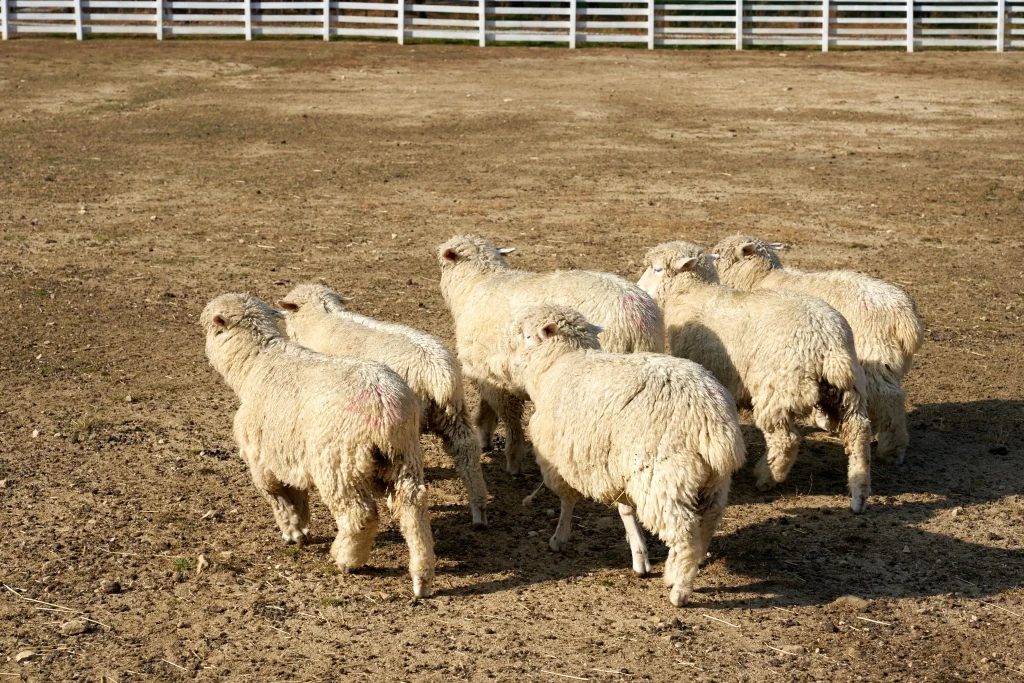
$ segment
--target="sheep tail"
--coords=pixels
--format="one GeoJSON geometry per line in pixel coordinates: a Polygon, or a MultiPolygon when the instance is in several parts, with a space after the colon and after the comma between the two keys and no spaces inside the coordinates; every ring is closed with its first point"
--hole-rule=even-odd
{"type": "Polygon", "coordinates": [[[902,307],[895,311],[892,317],[891,335],[898,345],[902,358],[902,367],[898,369],[900,378],[909,371],[912,363],[913,356],[922,346],[924,339],[924,332],[922,323],[916,311],[916,305],[909,308],[902,307]]]}
{"type": "Polygon", "coordinates": [[[538,496],[545,487],[545,485],[542,481],[539,486],[530,494],[523,499],[522,504],[524,506],[531,506],[536,497],[538,496]]]}
{"type": "MultiPolygon", "coordinates": [[[[708,465],[714,474],[715,481],[728,480],[734,472],[742,467],[746,459],[745,445],[742,434],[739,428],[734,399],[730,393],[716,381],[705,388],[715,395],[715,403],[732,415],[720,415],[715,424],[708,424],[709,430],[702,437],[703,444],[701,450],[708,465]]],[[[713,415],[719,411],[713,411],[713,415]]]]}

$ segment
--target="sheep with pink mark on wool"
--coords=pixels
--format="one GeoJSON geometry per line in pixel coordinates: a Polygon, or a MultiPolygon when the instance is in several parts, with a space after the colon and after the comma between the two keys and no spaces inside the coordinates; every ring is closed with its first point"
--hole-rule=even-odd
{"type": "Polygon", "coordinates": [[[199,319],[206,334],[206,355],[241,401],[234,420],[234,435],[256,487],[270,505],[285,542],[304,542],[309,534],[309,489],[316,487],[335,520],[339,531],[329,552],[340,569],[347,571],[362,567],[368,560],[378,526],[377,500],[385,496],[409,547],[413,592],[418,598],[431,595],[435,561],[419,438],[419,405],[415,394],[396,372],[379,363],[355,358],[322,355],[289,340],[278,327],[276,310],[249,294],[225,294],[210,301],[199,319]]]}
{"type": "Polygon", "coordinates": [[[797,457],[802,437],[799,422],[820,409],[839,430],[848,455],[848,478],[853,512],[863,512],[870,490],[870,425],[867,414],[864,374],[857,358],[850,326],[840,314],[820,299],[787,292],[734,290],[719,283],[711,255],[692,242],[670,242],[651,248],[644,259],[647,267],[639,283],[662,308],[666,322],[669,351],[672,355],[692,360],[706,367],[735,397],[740,405],[752,408],[756,425],[763,431],[768,451],[756,466],[758,489],[765,490],[786,478],[797,457]]]}
{"type": "Polygon", "coordinates": [[[630,282],[613,274],[578,270],[535,273],[511,269],[503,257],[513,249],[498,249],[485,239],[472,235],[454,236],[440,247],[441,292],[455,322],[457,353],[466,376],[478,384],[482,399],[476,420],[481,447],[489,451],[499,419],[505,424],[507,439],[505,450],[507,471],[516,475],[521,471],[526,449],[522,425],[524,397],[511,382],[511,369],[505,363],[510,356],[502,352],[506,343],[504,333],[509,321],[528,306],[544,303],[560,304],[576,308],[591,321],[605,328],[599,337],[604,348],[618,353],[661,352],[664,346],[661,313],[648,295],[630,282]]]}
{"type": "MultiPolygon", "coordinates": [[[[905,393],[901,385],[904,377],[911,368],[913,357],[923,344],[923,327],[914,301],[908,293],[898,286],[864,274],[848,270],[806,272],[783,266],[776,253],[778,244],[742,235],[734,235],[721,240],[713,250],[719,257],[716,268],[723,283],[736,289],[790,291],[820,298],[844,316],[853,330],[856,351],[865,374],[868,410],[873,430],[878,435],[877,452],[882,457],[902,464],[909,439],[906,423],[905,393]]],[[[827,420],[818,417],[819,426],[828,428],[827,420]]]]}
{"type": "Polygon", "coordinates": [[[608,504],[617,504],[632,552],[634,572],[645,576],[651,569],[641,524],[658,535],[670,547],[663,576],[673,605],[681,606],[689,600],[695,577],[726,506],[731,476],[744,463],[745,451],[732,395],[706,370],[693,362],[655,353],[620,354],[601,351],[596,332],[600,331],[578,312],[562,305],[529,306],[507,329],[506,360],[513,369],[513,384],[533,401],[536,409],[529,422],[529,433],[545,485],[561,498],[561,515],[549,545],[556,552],[567,546],[575,503],[583,496],[608,504]]]}
{"type": "Polygon", "coordinates": [[[308,283],[295,286],[277,305],[286,312],[286,330],[293,340],[315,351],[332,355],[353,356],[383,363],[399,374],[420,399],[420,420],[424,429],[437,434],[466,486],[473,523],[478,526],[486,526],[487,491],[480,462],[480,449],[465,403],[461,370],[455,357],[440,340],[422,331],[400,324],[373,319],[347,310],[342,296],[324,285],[308,283]]]}

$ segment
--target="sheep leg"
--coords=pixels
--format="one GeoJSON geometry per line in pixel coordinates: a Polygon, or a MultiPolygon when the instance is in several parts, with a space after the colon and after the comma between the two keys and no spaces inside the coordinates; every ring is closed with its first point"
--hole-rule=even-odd
{"type": "Polygon", "coordinates": [[[701,513],[700,532],[701,543],[700,556],[700,563],[703,564],[707,558],[709,546],[726,508],[728,499],[731,477],[725,477],[709,495],[707,504],[701,513]]]}
{"type": "Polygon", "coordinates": [[[862,397],[847,391],[843,399],[843,420],[841,426],[841,435],[848,458],[848,481],[851,497],[850,507],[854,513],[859,514],[865,510],[870,490],[870,442],[871,428],[862,397]]]}
{"type": "Polygon", "coordinates": [[[560,494],[561,504],[561,510],[559,520],[555,532],[549,540],[549,546],[552,551],[556,552],[560,552],[567,546],[570,536],[573,512],[578,496],[564,495],[560,494]]]}
{"type": "Polygon", "coordinates": [[[330,499],[323,495],[338,525],[338,533],[330,549],[330,554],[339,568],[345,572],[357,569],[365,565],[368,561],[377,531],[379,520],[377,505],[372,495],[357,495],[349,499],[330,499]]]}
{"type": "Polygon", "coordinates": [[[664,574],[664,582],[671,587],[669,599],[674,606],[681,607],[687,603],[692,592],[694,580],[697,574],[704,546],[701,529],[702,521],[691,514],[679,517],[682,527],[669,544],[669,555],[666,562],[664,574]]]}
{"type": "Polygon", "coordinates": [[[890,460],[898,466],[903,463],[909,439],[906,423],[905,392],[896,384],[877,380],[875,384],[876,390],[870,398],[871,422],[878,434],[877,450],[879,457],[890,460]]]}
{"type": "Polygon", "coordinates": [[[453,416],[441,413],[440,409],[435,409],[437,414],[431,417],[432,427],[441,439],[445,450],[452,459],[466,489],[471,512],[473,525],[479,527],[487,527],[487,490],[483,475],[480,459],[480,449],[464,410],[453,416]]]}
{"type": "Polygon", "coordinates": [[[544,467],[542,463],[542,474],[545,486],[554,493],[559,496],[561,504],[561,512],[555,532],[549,540],[549,546],[552,551],[559,552],[567,545],[570,535],[572,520],[572,515],[575,505],[581,494],[570,486],[554,469],[544,467]]]}
{"type": "Polygon", "coordinates": [[[481,452],[489,452],[493,450],[493,436],[498,423],[498,416],[494,408],[483,396],[483,391],[481,387],[481,397],[477,411],[476,420],[477,436],[481,452]]]}
{"type": "Polygon", "coordinates": [[[298,528],[303,537],[298,542],[303,543],[308,539],[310,531],[310,521],[309,498],[308,491],[294,487],[284,485],[284,495],[289,499],[298,519],[298,528]]]}
{"type": "Polygon", "coordinates": [[[283,539],[288,544],[305,542],[309,527],[309,513],[306,492],[283,484],[270,470],[261,468],[257,465],[250,465],[250,471],[254,484],[271,508],[283,539]]]}
{"type": "Polygon", "coordinates": [[[633,507],[623,503],[618,503],[618,510],[626,531],[627,540],[631,550],[634,572],[640,576],[644,576],[651,572],[651,565],[649,560],[648,551],[643,531],[639,524],[633,507]]]}
{"type": "Polygon", "coordinates": [[[413,593],[416,598],[425,598],[431,596],[436,560],[429,516],[427,491],[421,480],[417,481],[412,477],[398,482],[393,500],[393,512],[397,516],[401,532],[409,549],[410,559],[410,572],[413,584],[413,593]]]}
{"type": "Polygon", "coordinates": [[[797,457],[802,436],[790,415],[780,420],[763,422],[755,420],[764,433],[767,447],[767,451],[755,467],[757,478],[756,486],[759,491],[766,491],[776,484],[785,480],[797,457]]]}
{"type": "Polygon", "coordinates": [[[818,406],[815,406],[812,412],[812,416],[811,423],[823,430],[830,433],[836,433],[838,430],[838,424],[832,419],[828,413],[823,410],[818,406]]]}
{"type": "Polygon", "coordinates": [[[520,399],[505,391],[493,387],[481,386],[481,397],[497,411],[498,416],[505,425],[507,437],[505,446],[506,464],[506,470],[513,475],[519,475],[522,469],[526,451],[525,435],[522,422],[524,411],[524,402],[520,399]]]}

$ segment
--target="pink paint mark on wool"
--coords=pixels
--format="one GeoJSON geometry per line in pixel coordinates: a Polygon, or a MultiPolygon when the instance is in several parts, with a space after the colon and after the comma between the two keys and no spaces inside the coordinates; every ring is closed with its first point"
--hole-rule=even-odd
{"type": "Polygon", "coordinates": [[[623,301],[623,307],[627,319],[630,323],[637,324],[646,324],[654,322],[657,318],[658,313],[655,305],[653,301],[645,297],[638,296],[634,294],[628,294],[623,301]]]}
{"type": "Polygon", "coordinates": [[[396,396],[388,392],[380,385],[374,384],[360,392],[346,407],[346,412],[359,414],[365,422],[376,428],[386,424],[396,424],[401,422],[404,416],[400,399],[396,396]]]}

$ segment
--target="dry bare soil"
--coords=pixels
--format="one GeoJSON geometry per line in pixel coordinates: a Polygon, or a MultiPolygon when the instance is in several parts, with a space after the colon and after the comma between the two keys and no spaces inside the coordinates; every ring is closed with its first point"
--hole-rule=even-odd
{"type": "MultiPolygon", "coordinates": [[[[1024,53],[808,53],[518,49],[332,42],[86,41],[20,39],[0,45],[0,495],[0,671],[1,680],[671,681],[1022,680],[1024,608],[1021,313],[1024,306],[1024,53]],[[405,547],[393,523],[384,526],[367,571],[338,576],[327,553],[333,524],[317,503],[313,545],[286,548],[234,449],[229,424],[237,401],[205,361],[197,314],[216,293],[247,290],[272,300],[298,282],[321,278],[352,297],[354,310],[427,329],[451,344],[452,326],[438,293],[435,247],[451,234],[471,231],[518,249],[511,263],[524,269],[589,268],[638,277],[645,247],[681,236],[707,244],[738,230],[791,243],[788,262],[807,268],[851,267],[902,284],[915,296],[927,327],[927,341],[907,381],[912,442],[903,468],[876,463],[870,509],[858,518],[847,511],[844,455],[835,439],[813,432],[789,480],[774,493],[757,494],[749,467],[742,472],[691,607],[673,609],[659,578],[636,579],[615,511],[595,504],[582,505],[572,547],[559,556],[546,549],[557,503],[549,493],[528,509],[519,502],[540,480],[535,467],[520,479],[505,475],[501,450],[486,458],[492,527],[472,531],[460,482],[435,440],[425,438],[439,564],[436,597],[412,603],[405,547]],[[196,576],[200,554],[211,564],[196,576]]],[[[746,425],[751,460],[761,456],[764,440],[746,425]]],[[[656,575],[666,550],[655,541],[656,575]]]]}

